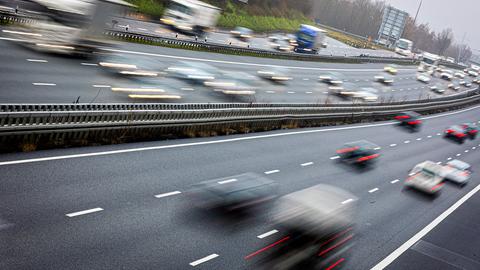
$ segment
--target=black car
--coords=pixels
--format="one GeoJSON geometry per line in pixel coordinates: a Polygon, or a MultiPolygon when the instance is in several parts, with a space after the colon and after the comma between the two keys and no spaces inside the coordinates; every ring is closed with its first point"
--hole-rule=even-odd
{"type": "Polygon", "coordinates": [[[394,119],[397,120],[400,125],[403,126],[409,127],[413,129],[417,129],[421,126],[422,122],[419,118],[420,118],[420,114],[417,113],[412,111],[406,111],[408,112],[403,112],[395,116],[394,119]]]}
{"type": "Polygon", "coordinates": [[[365,165],[374,162],[380,155],[379,153],[380,147],[370,142],[365,140],[351,142],[345,144],[343,148],[336,151],[342,161],[351,164],[365,165]]]}

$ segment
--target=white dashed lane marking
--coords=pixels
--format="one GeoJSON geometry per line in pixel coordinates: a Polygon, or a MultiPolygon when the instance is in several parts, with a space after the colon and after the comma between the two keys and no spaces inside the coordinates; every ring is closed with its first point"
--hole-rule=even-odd
{"type": "Polygon", "coordinates": [[[332,160],[334,160],[340,158],[340,156],[334,156],[329,158],[332,160]]]}
{"type": "Polygon", "coordinates": [[[219,181],[218,184],[225,184],[235,182],[239,180],[235,179],[229,179],[227,180],[219,181]]]}
{"type": "Polygon", "coordinates": [[[35,83],[32,83],[33,85],[38,86],[56,86],[56,84],[54,83],[46,83],[39,82],[35,83]]]}
{"type": "Polygon", "coordinates": [[[94,209],[82,210],[84,211],[75,212],[67,214],[65,215],[69,217],[74,217],[87,214],[93,213],[105,210],[101,208],[92,208],[94,209]]]}
{"type": "Polygon", "coordinates": [[[304,166],[309,166],[315,164],[312,162],[309,162],[301,164],[301,166],[306,167],[304,166]]]}
{"type": "Polygon", "coordinates": [[[278,230],[274,230],[276,229],[272,230],[263,234],[257,236],[257,238],[262,239],[272,235],[278,232],[278,230]]]}
{"type": "Polygon", "coordinates": [[[407,140],[403,142],[406,144],[411,143],[409,142],[411,141],[407,140]]]}
{"type": "Polygon", "coordinates": [[[266,174],[268,174],[266,175],[277,173],[281,171],[277,170],[270,170],[272,171],[267,171],[263,173],[266,174]]]}
{"type": "Polygon", "coordinates": [[[94,63],[81,63],[81,65],[88,66],[98,66],[98,64],[94,63]]]}
{"type": "Polygon", "coordinates": [[[354,201],[354,200],[350,198],[351,199],[344,200],[346,201],[341,202],[341,204],[347,204],[354,201]]]}
{"type": "Polygon", "coordinates": [[[218,254],[212,254],[210,255],[205,257],[198,260],[194,261],[189,264],[192,266],[196,266],[200,264],[204,263],[215,258],[219,256],[218,254]]]}
{"type": "Polygon", "coordinates": [[[392,181],[389,183],[394,184],[400,181],[399,179],[396,179],[392,181]]]}
{"type": "Polygon", "coordinates": [[[155,195],[156,198],[161,198],[175,195],[180,194],[182,193],[179,191],[172,191],[174,192],[170,192],[161,194],[155,195]]]}
{"type": "Polygon", "coordinates": [[[375,189],[372,189],[367,192],[372,193],[373,193],[379,190],[378,188],[373,188],[375,189]]]}
{"type": "Polygon", "coordinates": [[[29,62],[43,63],[47,63],[49,61],[42,59],[25,59],[29,62]]]}

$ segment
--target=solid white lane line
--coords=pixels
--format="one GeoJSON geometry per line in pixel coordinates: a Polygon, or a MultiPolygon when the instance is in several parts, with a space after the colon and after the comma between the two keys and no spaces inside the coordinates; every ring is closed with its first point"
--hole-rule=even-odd
{"type": "Polygon", "coordinates": [[[280,171],[278,170],[270,170],[272,171],[267,171],[263,173],[266,174],[268,174],[266,175],[271,174],[278,173],[280,171]]]}
{"type": "Polygon", "coordinates": [[[331,159],[329,160],[334,160],[340,158],[340,156],[334,156],[329,158],[331,159]]]}
{"type": "Polygon", "coordinates": [[[278,230],[274,230],[276,229],[272,230],[263,234],[257,236],[257,238],[262,239],[274,234],[278,232],[278,230]]]}
{"type": "MultiPolygon", "coordinates": [[[[131,148],[116,150],[86,153],[82,154],[76,154],[46,157],[26,159],[5,161],[0,162],[0,166],[37,162],[45,161],[69,159],[76,158],[109,155],[156,150],[174,148],[195,146],[244,141],[268,138],[299,135],[304,134],[318,133],[345,130],[352,130],[356,129],[376,127],[393,125],[397,123],[393,122],[387,122],[385,123],[373,124],[354,126],[339,127],[331,128],[310,130],[296,131],[264,135],[258,135],[245,137],[226,139],[188,143],[167,145],[154,146],[137,148],[131,148]]],[[[453,112],[422,118],[423,119],[429,119],[453,115],[480,108],[480,106],[477,106],[453,112]]],[[[336,159],[335,157],[330,159],[336,159]]]]}
{"type": "Polygon", "coordinates": [[[315,164],[312,162],[309,162],[301,164],[301,166],[306,167],[304,166],[309,166],[315,164]]]}
{"type": "Polygon", "coordinates": [[[42,83],[38,82],[36,83],[32,83],[33,85],[38,86],[56,86],[56,84],[54,83],[42,83]]]}
{"type": "Polygon", "coordinates": [[[41,63],[45,63],[49,62],[47,60],[39,59],[25,59],[29,62],[34,62],[41,63]]]}
{"type": "Polygon", "coordinates": [[[379,190],[378,188],[373,188],[375,189],[372,189],[367,192],[372,193],[373,193],[379,190]]]}
{"type": "Polygon", "coordinates": [[[155,195],[156,198],[161,198],[175,195],[180,194],[182,193],[179,191],[172,191],[174,192],[170,192],[161,194],[155,195]]]}
{"type": "Polygon", "coordinates": [[[88,66],[98,66],[98,64],[94,63],[81,63],[81,65],[88,66]]]}
{"type": "Polygon", "coordinates": [[[94,209],[82,210],[84,211],[75,212],[67,214],[65,215],[69,217],[74,217],[78,216],[92,213],[97,212],[105,210],[101,208],[92,208],[94,209]]]}
{"type": "Polygon", "coordinates": [[[95,88],[109,88],[112,86],[108,85],[91,85],[95,88]]]}
{"type": "Polygon", "coordinates": [[[409,142],[411,141],[407,140],[403,142],[406,144],[411,143],[409,142]]]}
{"type": "Polygon", "coordinates": [[[341,204],[347,204],[354,201],[351,197],[350,199],[344,200],[346,201],[341,202],[341,204]]]}
{"type": "Polygon", "coordinates": [[[390,144],[390,147],[394,147],[398,145],[396,144],[390,144]]]}
{"type": "Polygon", "coordinates": [[[424,228],[403,244],[384,259],[374,266],[371,270],[380,270],[384,269],[389,265],[407,250],[422,238],[426,235],[446,218],[476,193],[480,190],[480,183],[472,190],[463,197],[435,219],[429,224],[424,228]]]}
{"type": "Polygon", "coordinates": [[[204,263],[215,258],[219,256],[218,254],[212,254],[210,255],[205,257],[198,260],[194,261],[189,264],[192,266],[196,266],[200,264],[204,263]]]}
{"type": "Polygon", "coordinates": [[[394,184],[400,181],[399,179],[396,179],[392,181],[389,183],[394,184]]]}
{"type": "Polygon", "coordinates": [[[229,179],[227,180],[219,181],[218,184],[224,184],[228,183],[235,182],[238,180],[236,179],[229,179]]]}
{"type": "MultiPolygon", "coordinates": [[[[106,48],[105,50],[113,52],[131,54],[150,56],[167,58],[197,61],[205,62],[226,64],[239,65],[251,66],[264,67],[277,67],[290,69],[307,70],[333,71],[345,71],[366,72],[379,71],[383,69],[345,69],[319,68],[298,66],[288,66],[268,64],[248,63],[244,62],[240,62],[217,60],[188,57],[160,54],[143,52],[123,50],[114,49],[110,48],[106,48]]],[[[412,70],[410,69],[401,69],[404,70],[412,70]]]]}

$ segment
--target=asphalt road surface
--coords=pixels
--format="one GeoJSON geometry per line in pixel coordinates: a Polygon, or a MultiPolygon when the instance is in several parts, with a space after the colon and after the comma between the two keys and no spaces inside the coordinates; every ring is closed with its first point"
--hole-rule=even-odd
{"type": "Polygon", "coordinates": [[[390,122],[334,127],[280,131],[222,137],[91,147],[0,155],[0,174],[3,178],[0,193],[0,269],[192,269],[194,264],[196,269],[256,269],[256,260],[263,255],[245,257],[285,237],[286,233],[271,225],[267,209],[257,215],[234,220],[221,216],[199,212],[190,200],[187,192],[193,184],[206,180],[232,176],[247,172],[264,174],[278,183],[281,195],[322,183],[333,185],[346,190],[359,198],[355,222],[356,239],[354,247],[342,263],[345,269],[369,269],[377,264],[479,184],[480,140],[470,140],[461,145],[446,140],[441,136],[445,126],[470,121],[479,122],[480,105],[465,110],[427,117],[421,130],[415,133],[407,132],[390,122]],[[425,160],[444,162],[453,158],[461,159],[473,165],[474,176],[465,188],[447,184],[437,198],[426,197],[416,192],[402,189],[404,179],[414,165],[425,160]],[[382,155],[374,168],[361,171],[339,164],[334,151],[345,143],[365,138],[380,146],[382,155]],[[269,236],[258,237],[268,232],[269,236]]]}
{"type": "MultiPolygon", "coordinates": [[[[318,76],[331,71],[341,72],[350,81],[361,87],[372,87],[377,89],[380,101],[397,100],[412,100],[438,96],[429,90],[428,85],[416,81],[415,67],[410,66],[400,67],[394,85],[386,86],[374,81],[374,76],[382,72],[384,64],[352,64],[308,62],[237,56],[183,50],[127,43],[119,43],[115,46],[106,49],[111,52],[120,55],[134,62],[149,61],[161,70],[177,65],[181,61],[202,62],[223,70],[244,72],[254,77],[250,83],[257,88],[256,95],[249,97],[234,97],[215,92],[204,86],[173,78],[168,74],[154,82],[170,93],[182,97],[175,102],[253,102],[298,103],[351,102],[329,94],[327,85],[318,82],[318,76]],[[281,66],[292,80],[283,84],[274,83],[260,79],[256,76],[257,70],[268,70],[281,66]]],[[[158,100],[132,99],[125,93],[112,92],[111,87],[144,87],[144,82],[114,75],[97,66],[101,59],[75,59],[44,53],[22,46],[22,42],[10,41],[0,35],[0,58],[3,63],[0,67],[0,80],[2,84],[0,91],[0,99],[2,103],[65,103],[80,102],[84,103],[99,102],[170,102],[162,99],[158,100]]],[[[445,96],[456,92],[447,90],[445,96]]],[[[431,83],[440,80],[434,78],[431,83]]],[[[441,82],[446,85],[446,81],[441,82]]]]}

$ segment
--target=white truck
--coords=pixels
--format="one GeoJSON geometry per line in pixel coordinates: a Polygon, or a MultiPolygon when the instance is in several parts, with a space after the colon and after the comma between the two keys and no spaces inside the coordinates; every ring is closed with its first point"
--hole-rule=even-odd
{"type": "Polygon", "coordinates": [[[161,19],[162,23],[171,27],[174,29],[190,35],[203,36],[207,30],[215,26],[220,15],[221,9],[212,5],[196,0],[171,0],[161,19]]]}
{"type": "Polygon", "coordinates": [[[412,51],[413,46],[413,42],[407,39],[399,39],[396,44],[395,48],[395,52],[400,55],[408,57],[412,57],[413,56],[412,51]]]}
{"type": "Polygon", "coordinates": [[[431,75],[433,74],[435,70],[438,66],[441,58],[437,55],[431,53],[425,52],[422,55],[420,65],[419,63],[418,71],[421,72],[425,72],[431,75]]]}
{"type": "Polygon", "coordinates": [[[32,0],[44,10],[41,14],[41,18],[35,24],[23,24],[11,29],[4,31],[17,38],[21,38],[27,40],[23,44],[28,46],[36,50],[63,54],[74,55],[91,56],[99,47],[108,43],[103,34],[107,23],[111,22],[113,16],[120,14],[124,9],[135,6],[121,0],[93,0],[89,1],[79,0],[58,0],[54,1],[46,0],[32,0]]]}

